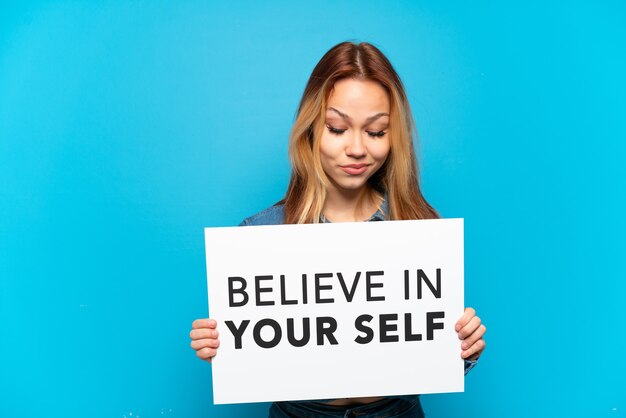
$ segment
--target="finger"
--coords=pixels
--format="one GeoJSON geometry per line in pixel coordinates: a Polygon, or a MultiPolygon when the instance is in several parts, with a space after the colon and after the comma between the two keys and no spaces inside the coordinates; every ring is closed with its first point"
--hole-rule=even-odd
{"type": "Polygon", "coordinates": [[[465,309],[464,313],[458,321],[455,326],[455,331],[458,331],[457,332],[463,328],[471,319],[471,318],[475,316],[475,311],[473,308],[469,307],[465,309]]]}
{"type": "Polygon", "coordinates": [[[193,320],[192,327],[193,329],[208,328],[214,329],[217,325],[217,321],[213,319],[207,318],[203,319],[198,319],[194,321],[193,320]]]}
{"type": "Polygon", "coordinates": [[[217,353],[217,350],[213,348],[203,348],[201,349],[196,351],[196,356],[204,360],[209,360],[213,358],[217,353]]]}
{"type": "Polygon", "coordinates": [[[218,348],[221,342],[217,339],[201,339],[199,340],[195,340],[190,343],[191,347],[195,350],[199,350],[205,348],[218,348]]]}
{"type": "Polygon", "coordinates": [[[219,334],[218,330],[212,329],[202,328],[200,329],[193,329],[190,333],[189,335],[191,339],[195,340],[207,338],[214,338],[212,339],[218,338],[219,334]]]}
{"type": "Polygon", "coordinates": [[[463,340],[467,338],[470,335],[478,329],[481,324],[481,320],[478,316],[474,316],[458,333],[459,338],[463,340]]]}
{"type": "Polygon", "coordinates": [[[462,358],[470,360],[474,360],[478,358],[482,353],[486,346],[485,339],[480,339],[471,346],[468,350],[462,351],[461,356],[462,358]]]}
{"type": "Polygon", "coordinates": [[[466,350],[470,347],[477,341],[482,338],[486,331],[486,327],[485,326],[481,324],[475,332],[474,332],[466,338],[464,339],[461,345],[462,350],[466,350]]]}

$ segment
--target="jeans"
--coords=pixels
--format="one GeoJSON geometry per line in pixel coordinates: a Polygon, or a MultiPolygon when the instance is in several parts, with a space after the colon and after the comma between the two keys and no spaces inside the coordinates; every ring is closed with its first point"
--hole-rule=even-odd
{"type": "Polygon", "coordinates": [[[293,418],[297,417],[310,418],[322,418],[326,417],[347,418],[423,418],[424,414],[418,397],[417,396],[411,400],[407,400],[395,398],[386,398],[379,401],[368,404],[345,406],[335,406],[322,403],[312,402],[276,402],[271,405],[269,413],[269,418],[293,418]]]}

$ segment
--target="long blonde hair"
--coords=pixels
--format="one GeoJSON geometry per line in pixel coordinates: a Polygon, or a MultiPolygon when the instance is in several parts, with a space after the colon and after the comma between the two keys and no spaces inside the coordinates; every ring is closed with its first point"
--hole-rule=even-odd
{"type": "Polygon", "coordinates": [[[437,213],[427,202],[420,191],[416,158],[413,145],[413,136],[416,131],[411,111],[402,82],[389,61],[376,47],[368,43],[343,42],[330,49],[322,58],[314,69],[305,88],[289,138],[289,154],[292,166],[291,179],[284,199],[285,223],[314,223],[319,222],[326,195],[328,179],[322,168],[319,149],[320,140],[325,124],[326,103],[334,84],[341,79],[351,78],[378,82],[388,92],[390,103],[390,120],[388,133],[390,140],[390,153],[385,163],[369,180],[369,184],[376,192],[387,195],[389,210],[387,219],[397,220],[406,219],[430,219],[439,217],[437,213]]]}

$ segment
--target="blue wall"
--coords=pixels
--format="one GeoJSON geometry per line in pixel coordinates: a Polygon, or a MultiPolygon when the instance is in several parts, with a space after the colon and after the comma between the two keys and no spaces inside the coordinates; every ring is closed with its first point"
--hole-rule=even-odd
{"type": "Polygon", "coordinates": [[[423,401],[430,416],[536,417],[626,416],[624,320],[626,316],[625,222],[626,92],[626,5],[620,1],[518,2],[329,2],[244,2],[226,7],[223,2],[79,1],[17,2],[0,4],[0,417],[151,417],[264,416],[268,404],[212,406],[210,366],[197,360],[188,343],[190,321],[207,313],[203,236],[204,226],[230,225],[280,199],[288,181],[287,137],[306,79],[323,52],[346,38],[373,42],[387,54],[405,82],[419,129],[425,195],[444,216],[466,218],[466,298],[488,325],[488,348],[480,364],[466,379],[466,393],[425,396],[423,401]]]}

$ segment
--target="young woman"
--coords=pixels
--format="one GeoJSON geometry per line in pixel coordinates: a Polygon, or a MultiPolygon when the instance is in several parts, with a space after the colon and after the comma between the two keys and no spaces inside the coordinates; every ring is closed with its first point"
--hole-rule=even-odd
{"type": "MultiPolygon", "coordinates": [[[[411,110],[401,81],[387,58],[372,44],[343,42],[327,52],[312,72],[304,92],[290,136],[290,156],[293,168],[290,182],[284,199],[273,206],[243,221],[241,225],[283,224],[424,219],[438,218],[437,212],[427,203],[420,191],[413,141],[415,130],[411,110]]],[[[410,396],[357,398],[295,402],[280,402],[272,404],[269,417],[420,417],[424,415],[417,395],[410,396]]],[[[486,329],[472,308],[467,308],[455,327],[460,340],[460,355],[465,361],[466,374],[474,365],[486,346],[483,337],[486,329]]],[[[191,345],[199,358],[209,361],[216,355],[219,345],[217,322],[213,319],[198,319],[192,323],[191,345]]]]}

